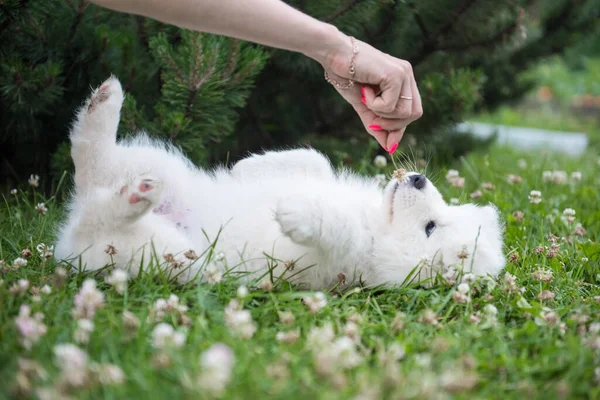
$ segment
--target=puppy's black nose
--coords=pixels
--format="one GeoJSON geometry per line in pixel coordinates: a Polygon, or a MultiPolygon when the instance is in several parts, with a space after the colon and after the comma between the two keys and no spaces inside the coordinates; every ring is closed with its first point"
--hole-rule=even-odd
{"type": "Polygon", "coordinates": [[[427,178],[423,175],[419,174],[417,175],[411,175],[409,179],[412,185],[417,189],[422,189],[426,184],[427,178]]]}

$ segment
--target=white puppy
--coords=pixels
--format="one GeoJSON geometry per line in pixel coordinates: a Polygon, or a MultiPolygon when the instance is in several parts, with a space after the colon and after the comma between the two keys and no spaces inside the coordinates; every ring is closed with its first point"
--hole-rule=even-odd
{"type": "Polygon", "coordinates": [[[375,180],[360,177],[347,171],[335,172],[325,157],[313,150],[292,150],[254,155],[237,163],[233,168],[207,172],[197,168],[176,148],[143,135],[118,143],[115,138],[124,96],[117,78],[110,78],[95,91],[79,111],[71,133],[72,155],[75,165],[75,190],[68,209],[68,218],[59,230],[55,257],[69,261],[75,269],[96,270],[109,265],[129,269],[134,276],[141,269],[160,262],[183,282],[227,266],[231,271],[256,272],[251,277],[263,276],[271,265],[275,276],[285,275],[312,288],[330,287],[344,277],[348,282],[360,279],[367,284],[400,284],[417,268],[416,278],[422,280],[460,264],[465,272],[496,275],[503,267],[502,230],[497,211],[493,206],[479,207],[474,205],[448,206],[429,179],[416,173],[397,174],[383,190],[375,180]]]}

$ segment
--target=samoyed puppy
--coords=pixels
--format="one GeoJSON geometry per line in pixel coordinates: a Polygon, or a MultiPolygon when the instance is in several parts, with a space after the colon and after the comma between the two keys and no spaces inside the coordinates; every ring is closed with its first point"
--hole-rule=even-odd
{"type": "Polygon", "coordinates": [[[303,149],[269,152],[248,157],[230,168],[205,171],[195,166],[175,147],[142,134],[117,143],[116,135],[123,98],[121,84],[112,76],[92,93],[79,111],[71,130],[72,156],[75,165],[74,188],[66,219],[59,227],[54,255],[80,270],[96,270],[111,267],[127,269],[132,275],[158,264],[182,282],[198,279],[210,279],[226,271],[254,278],[266,275],[285,278],[314,289],[332,287],[342,280],[370,285],[392,285],[404,283],[408,278],[420,281],[451,270],[496,276],[504,266],[503,228],[495,206],[448,205],[431,181],[419,173],[398,171],[384,189],[372,178],[361,177],[349,171],[335,171],[323,155],[314,150],[303,149]]]}

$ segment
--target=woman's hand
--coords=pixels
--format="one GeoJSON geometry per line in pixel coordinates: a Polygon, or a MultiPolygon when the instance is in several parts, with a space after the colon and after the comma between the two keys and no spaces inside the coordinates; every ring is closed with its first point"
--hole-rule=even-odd
{"type": "MultiPolygon", "coordinates": [[[[368,132],[391,154],[396,150],[408,124],[421,117],[423,112],[420,96],[410,63],[384,53],[363,42],[355,39],[354,44],[359,48],[354,58],[355,72],[354,79],[354,86],[348,89],[335,88],[355,109],[368,132]]],[[[321,63],[331,79],[337,81],[342,86],[346,86],[351,77],[350,70],[353,53],[352,39],[336,30],[332,32],[332,40],[324,42],[324,49],[311,56],[321,63]]]]}

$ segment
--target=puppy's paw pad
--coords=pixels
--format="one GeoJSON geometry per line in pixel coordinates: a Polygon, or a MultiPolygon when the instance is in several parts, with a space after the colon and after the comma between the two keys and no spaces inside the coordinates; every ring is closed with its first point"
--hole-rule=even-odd
{"type": "Polygon", "coordinates": [[[120,192],[121,195],[125,195],[128,200],[129,204],[135,204],[144,200],[151,203],[156,203],[159,201],[162,194],[162,185],[161,181],[153,177],[147,176],[139,176],[131,184],[121,187],[120,192]]]}
{"type": "Polygon", "coordinates": [[[297,243],[306,245],[318,239],[320,232],[320,218],[317,212],[315,214],[314,206],[311,202],[305,199],[295,197],[291,197],[280,201],[277,206],[275,213],[275,219],[279,224],[283,233],[297,243]]]}
{"type": "Polygon", "coordinates": [[[87,109],[89,113],[93,112],[103,103],[109,104],[114,103],[119,108],[123,100],[123,94],[121,85],[117,78],[112,76],[104,82],[98,89],[94,90],[88,101],[87,109]],[[115,101],[107,101],[112,98],[115,101]]]}

